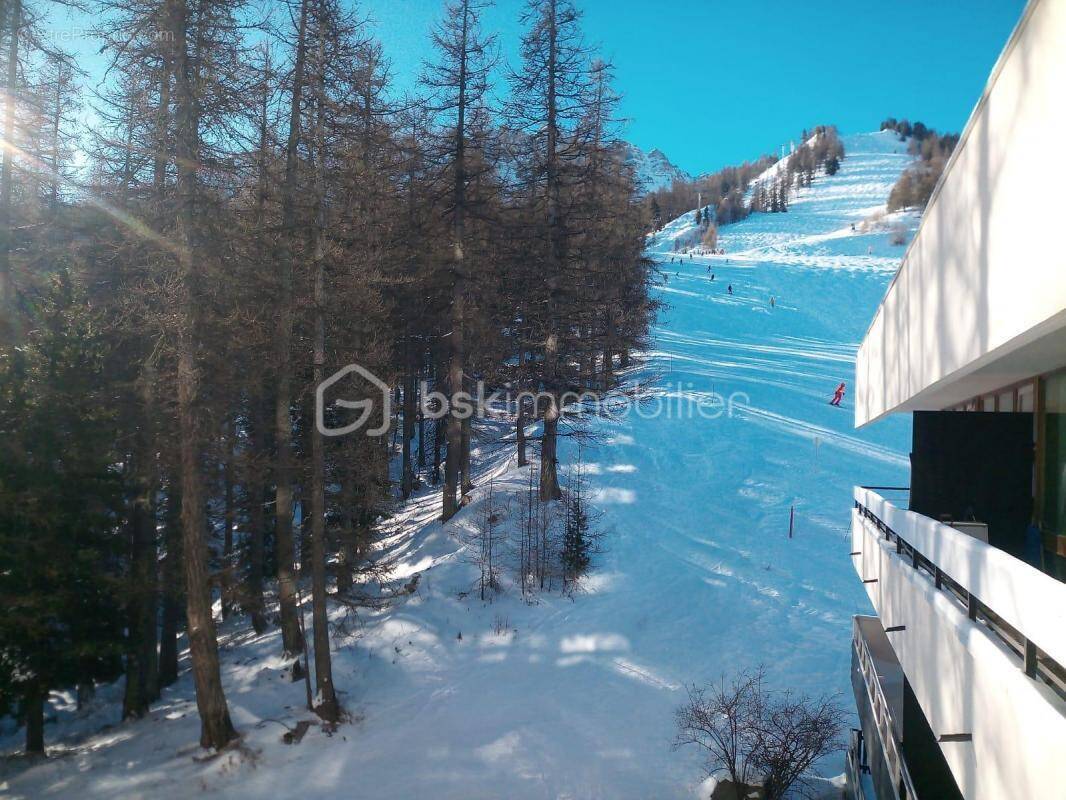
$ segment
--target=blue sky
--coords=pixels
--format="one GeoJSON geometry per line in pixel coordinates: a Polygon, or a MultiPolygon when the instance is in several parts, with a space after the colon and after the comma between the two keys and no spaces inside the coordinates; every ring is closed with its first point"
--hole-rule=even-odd
{"type": "MultiPolygon", "coordinates": [[[[945,131],[960,131],[1025,4],[1023,0],[705,0],[579,0],[586,38],[616,65],[616,89],[622,93],[623,137],[645,149],[660,148],[679,166],[695,175],[773,151],[807,127],[822,123],[835,124],[845,133],[875,129],[884,116],[906,117],[945,131]]],[[[376,34],[392,64],[396,89],[412,89],[428,49],[428,33],[441,12],[442,0],[359,0],[359,7],[372,18],[376,34]]],[[[503,58],[514,63],[521,29],[518,19],[526,0],[499,0],[483,14],[486,29],[498,32],[503,58]]],[[[103,58],[95,54],[93,41],[77,38],[63,45],[79,51],[79,61],[98,76],[103,58]]],[[[72,22],[58,14],[56,29],[68,29],[72,22]]]]}
{"type": "MultiPolygon", "coordinates": [[[[578,0],[587,39],[616,65],[616,87],[623,95],[622,113],[629,121],[623,136],[643,149],[660,148],[681,168],[697,174],[772,151],[805,128],[821,123],[837,124],[844,133],[875,129],[884,116],[916,118],[940,130],[960,131],[1023,8],[1024,0],[870,0],[642,0],[578,0]]],[[[362,6],[372,15],[399,82],[411,82],[426,51],[427,32],[441,10],[438,0],[366,0],[362,6]]],[[[517,20],[525,0],[501,0],[485,14],[485,27],[498,31],[504,56],[513,60],[521,30],[517,20]]]]}

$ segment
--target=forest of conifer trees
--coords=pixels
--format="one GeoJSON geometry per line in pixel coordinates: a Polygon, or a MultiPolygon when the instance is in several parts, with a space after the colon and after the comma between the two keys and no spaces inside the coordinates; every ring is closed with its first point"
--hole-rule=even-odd
{"type": "Polygon", "coordinates": [[[375,522],[422,485],[439,486],[442,519],[459,514],[475,482],[478,421],[452,411],[440,420],[423,413],[422,391],[470,392],[478,381],[511,397],[536,392],[538,401],[509,403],[519,464],[532,444],[539,453],[539,502],[560,500],[559,440],[573,431],[562,396],[576,390],[610,391],[647,334],[656,306],[649,294],[653,266],[641,255],[650,219],[617,152],[611,68],[585,44],[572,0],[528,0],[519,62],[503,65],[477,0],[446,0],[416,94],[397,91],[369,20],[342,0],[287,0],[267,15],[241,0],[88,0],[94,36],[107,60],[106,78],[87,92],[88,78],[43,25],[53,6],[46,0],[6,0],[0,8],[3,149],[0,192],[0,599],[0,713],[16,713],[25,725],[27,752],[44,752],[43,705],[49,691],[64,688],[86,698],[98,682],[125,679],[123,717],[141,717],[179,673],[177,637],[186,632],[204,747],[221,748],[237,736],[220,678],[216,617],[244,617],[255,632],[278,626],[285,656],[296,665],[310,646],[308,699],[325,724],[345,719],[331,673],[328,607],[372,579],[375,522]],[[325,436],[316,421],[316,386],[350,363],[373,373],[392,397],[388,435],[325,436]],[[506,101],[498,103],[489,87],[494,74],[508,78],[506,101]],[[299,598],[310,592],[311,624],[305,635],[299,598]]]}
{"type": "Polygon", "coordinates": [[[890,212],[913,208],[922,211],[928,202],[959,140],[959,134],[941,134],[919,121],[912,124],[906,119],[900,120],[890,117],[882,121],[880,130],[897,132],[901,141],[908,142],[908,153],[916,157],[916,163],[902,174],[891,192],[887,206],[890,212]]]}
{"type": "Polygon", "coordinates": [[[768,177],[763,176],[779,162],[774,156],[765,155],[756,160],[725,168],[689,181],[675,181],[671,186],[649,194],[645,199],[645,205],[656,229],[702,203],[700,211],[706,209],[707,219],[697,219],[697,223],[727,225],[742,220],[754,212],[786,213],[791,192],[811,185],[818,170],[834,175],[846,153],[834,125],[820,125],[801,133],[800,143],[768,177]]]}

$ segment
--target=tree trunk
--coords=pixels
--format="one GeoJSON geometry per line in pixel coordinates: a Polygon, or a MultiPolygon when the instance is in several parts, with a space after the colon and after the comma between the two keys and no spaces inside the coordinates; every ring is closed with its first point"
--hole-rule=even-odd
{"type": "Polygon", "coordinates": [[[546,167],[545,184],[547,213],[548,275],[547,332],[544,347],[544,380],[549,397],[548,406],[544,413],[540,473],[540,500],[545,501],[561,498],[557,475],[557,434],[559,417],[557,376],[559,353],[558,294],[561,290],[562,274],[566,261],[566,246],[560,211],[560,194],[561,190],[557,148],[559,136],[556,80],[558,48],[557,9],[553,1],[548,18],[548,39],[546,75],[548,83],[546,92],[547,110],[545,129],[546,133],[546,167]]]}
{"type": "Polygon", "coordinates": [[[340,546],[341,556],[339,560],[336,580],[338,593],[344,594],[351,589],[353,582],[353,574],[357,557],[357,546],[355,537],[354,522],[356,499],[355,483],[356,479],[356,471],[353,465],[354,458],[349,458],[344,468],[342,483],[341,508],[342,519],[340,533],[340,546]]]}
{"type": "MultiPolygon", "coordinates": [[[[339,709],[333,685],[328,622],[325,553],[325,466],[324,437],[316,428],[311,433],[312,445],[311,540],[312,610],[317,705],[314,710],[327,722],[339,721],[339,709]]],[[[319,385],[324,377],[324,321],[322,307],[324,303],[323,266],[316,253],[315,301],[316,307],[314,358],[314,384],[319,385]]],[[[318,252],[324,233],[320,232],[316,236],[320,241],[315,245],[318,252]]]]}
{"type": "MultiPolygon", "coordinates": [[[[244,479],[248,509],[247,554],[246,580],[243,595],[243,607],[250,617],[254,632],[261,634],[267,630],[263,584],[265,575],[266,497],[267,484],[266,467],[269,456],[269,440],[267,399],[269,393],[261,381],[255,381],[248,390],[248,434],[249,440],[244,479]]],[[[271,158],[269,118],[271,89],[270,82],[271,72],[269,48],[264,48],[260,102],[255,230],[261,233],[266,229],[266,207],[269,185],[268,164],[271,158]]]]}
{"type": "Polygon", "coordinates": [[[412,450],[412,445],[415,435],[415,430],[417,411],[417,378],[414,367],[408,359],[407,373],[404,379],[403,404],[402,464],[402,477],[401,492],[404,500],[408,499],[414,490],[415,480],[415,473],[412,450]]]}
{"type": "Polygon", "coordinates": [[[518,391],[516,425],[516,437],[518,466],[522,467],[528,465],[527,452],[527,440],[525,431],[526,425],[526,405],[523,395],[526,385],[525,375],[526,369],[526,356],[524,347],[518,346],[518,374],[517,387],[518,391]]]}
{"type": "Polygon", "coordinates": [[[199,99],[195,96],[199,78],[191,72],[199,66],[190,63],[187,37],[189,12],[185,0],[174,0],[177,104],[176,109],[176,152],[179,198],[177,237],[180,247],[181,296],[180,301],[181,324],[177,339],[177,385],[180,468],[183,503],[181,511],[189,644],[201,727],[201,747],[219,749],[238,736],[231,722],[222,686],[207,564],[199,423],[197,416],[201,405],[198,354],[198,325],[201,254],[195,228],[197,168],[199,153],[199,99]]]}
{"type": "Polygon", "coordinates": [[[61,64],[57,70],[55,105],[53,111],[52,121],[51,176],[49,204],[50,215],[54,218],[58,210],[59,174],[59,146],[62,105],[63,68],[61,64]]]}
{"type": "MultiPolygon", "coordinates": [[[[16,337],[18,329],[15,301],[16,292],[11,267],[10,255],[13,245],[14,228],[12,219],[13,163],[13,147],[4,147],[0,164],[0,341],[16,337]]],[[[10,0],[9,48],[7,55],[7,71],[5,85],[3,136],[6,142],[14,142],[18,74],[18,50],[22,21],[22,9],[21,0],[10,0]]]]}
{"type": "Polygon", "coordinates": [[[406,360],[406,372],[404,377],[403,400],[402,462],[402,472],[401,493],[404,500],[408,499],[412,494],[415,483],[415,474],[412,450],[412,445],[414,438],[417,413],[417,377],[415,364],[410,355],[410,344],[405,342],[405,348],[409,351],[406,360]]]}
{"type": "Polygon", "coordinates": [[[155,493],[154,462],[148,421],[152,400],[150,392],[146,390],[141,422],[137,434],[137,448],[132,458],[137,493],[133,501],[130,517],[131,543],[131,556],[126,667],[126,687],[123,706],[123,718],[143,716],[159,695],[159,664],[157,654],[157,614],[158,610],[156,524],[153,498],[155,493]]]}
{"type": "Polygon", "coordinates": [[[461,428],[461,457],[460,462],[461,478],[460,491],[463,498],[471,492],[474,487],[472,476],[471,453],[471,442],[472,436],[471,431],[472,421],[470,416],[466,416],[462,421],[461,428]]]}
{"type": "Polygon", "coordinates": [[[518,408],[516,422],[516,434],[518,466],[522,467],[528,465],[527,450],[527,440],[525,430],[526,424],[525,401],[520,393],[518,400],[518,408]]]}
{"type": "Polygon", "coordinates": [[[557,436],[559,413],[558,406],[555,396],[551,395],[548,400],[548,406],[544,413],[540,473],[540,497],[541,501],[558,500],[562,496],[557,474],[557,436]]]}
{"type": "MultiPolygon", "coordinates": [[[[311,574],[312,546],[312,532],[309,523],[311,501],[310,497],[311,489],[309,479],[310,459],[303,462],[297,457],[294,463],[300,477],[294,487],[294,505],[299,511],[299,524],[294,529],[294,541],[297,548],[297,563],[296,580],[311,574]]],[[[301,440],[298,444],[297,452],[307,454],[311,453],[314,430],[314,400],[311,392],[303,392],[298,408],[300,417],[296,428],[301,432],[301,440]]],[[[306,635],[303,643],[306,647],[306,635]]]]}
{"type": "Polygon", "coordinates": [[[224,503],[223,562],[220,578],[220,598],[223,621],[228,618],[236,606],[235,599],[235,583],[234,546],[233,531],[236,519],[234,467],[234,450],[236,426],[235,420],[229,419],[226,423],[222,441],[224,449],[223,463],[224,503]]]}
{"type": "Polygon", "coordinates": [[[540,497],[542,501],[556,500],[561,498],[561,489],[558,482],[557,467],[557,442],[558,422],[560,415],[558,396],[555,386],[558,354],[557,349],[557,338],[553,332],[547,338],[545,346],[545,382],[547,390],[547,405],[543,413],[543,422],[540,471],[540,497]]]}
{"type": "Polygon", "coordinates": [[[163,603],[160,636],[159,669],[159,684],[167,687],[176,681],[178,673],[177,633],[181,622],[183,599],[182,585],[181,528],[181,496],[177,476],[172,474],[169,483],[164,530],[166,552],[163,564],[163,603]]]}
{"type": "Polygon", "coordinates": [[[433,473],[432,478],[434,485],[440,482],[441,449],[443,444],[444,428],[442,424],[442,419],[439,418],[434,420],[434,441],[433,464],[433,473]]]}
{"type": "Polygon", "coordinates": [[[264,504],[265,500],[265,485],[264,466],[268,456],[265,442],[267,425],[263,397],[255,390],[249,398],[251,423],[249,427],[250,438],[246,480],[249,525],[248,536],[248,563],[245,596],[245,608],[251,619],[253,628],[258,635],[267,630],[263,589],[265,547],[264,543],[266,520],[264,504]]]}
{"type": "Polygon", "coordinates": [[[44,707],[46,694],[35,682],[27,686],[24,696],[24,710],[26,729],[26,737],[25,750],[27,754],[38,755],[45,755],[44,736],[44,707]]]}
{"type": "Polygon", "coordinates": [[[606,328],[604,344],[602,371],[602,387],[604,391],[610,390],[613,380],[613,363],[615,340],[615,325],[614,316],[612,311],[609,307],[606,313],[606,328]]]}
{"type": "MultiPolygon", "coordinates": [[[[315,712],[326,722],[335,723],[339,721],[340,711],[333,684],[328,617],[325,556],[326,544],[325,520],[326,512],[325,489],[325,441],[317,425],[312,425],[310,431],[312,456],[311,531],[312,614],[315,666],[316,698],[315,712]]],[[[323,127],[325,110],[324,81],[325,58],[323,0],[319,0],[317,68],[317,102],[314,139],[316,152],[315,169],[316,206],[313,249],[314,269],[313,303],[314,307],[313,382],[316,387],[324,381],[325,349],[325,237],[326,233],[324,172],[325,166],[325,143],[323,127]]]]}
{"type": "Polygon", "coordinates": [[[447,521],[458,512],[458,493],[461,470],[462,452],[462,422],[454,407],[456,398],[463,388],[463,347],[462,336],[464,298],[461,291],[455,291],[453,296],[452,327],[450,337],[451,353],[448,375],[448,383],[451,407],[446,418],[446,433],[447,447],[443,493],[443,507],[442,520],[447,521]]]}
{"type": "Polygon", "coordinates": [[[158,647],[159,583],[157,512],[156,504],[159,474],[154,444],[156,437],[154,410],[155,404],[154,389],[155,375],[154,368],[149,366],[146,374],[142,399],[146,409],[145,431],[140,462],[144,473],[141,482],[144,488],[142,511],[146,525],[143,534],[147,552],[145,575],[147,591],[143,610],[142,623],[144,634],[142,642],[142,658],[144,665],[144,680],[145,694],[149,702],[155,702],[160,697],[158,647]]]}
{"type": "MultiPolygon", "coordinates": [[[[333,685],[328,622],[325,553],[325,464],[323,436],[316,429],[312,434],[311,561],[312,585],[312,612],[317,700],[316,711],[325,721],[335,722],[339,720],[339,709],[333,685]]],[[[315,363],[314,368],[316,386],[322,381],[323,338],[321,312],[316,323],[315,363]]],[[[320,297],[321,271],[316,281],[316,292],[320,297]]]]}
{"type": "Polygon", "coordinates": [[[83,710],[95,695],[95,684],[91,681],[82,681],[77,683],[76,688],[76,707],[79,711],[83,710]]]}
{"type": "Polygon", "coordinates": [[[406,362],[404,365],[404,373],[400,381],[393,390],[393,399],[391,403],[391,411],[389,423],[392,432],[391,445],[385,451],[390,452],[395,449],[398,438],[402,435],[401,416],[403,409],[403,392],[405,387],[406,369],[406,362]]]}
{"type": "Polygon", "coordinates": [[[170,93],[171,73],[169,56],[163,47],[159,87],[159,105],[157,112],[155,139],[155,151],[153,167],[153,188],[154,198],[157,205],[157,211],[161,211],[166,188],[166,181],[168,158],[168,138],[170,107],[170,93]]]}
{"type": "Polygon", "coordinates": [[[452,403],[447,425],[447,453],[443,505],[443,519],[448,520],[458,511],[457,496],[461,481],[465,484],[466,479],[463,470],[464,459],[468,462],[468,453],[464,457],[463,436],[463,422],[455,408],[455,397],[465,389],[465,371],[464,328],[466,324],[465,293],[466,269],[464,248],[466,199],[466,97],[468,76],[467,45],[469,18],[469,3],[463,0],[459,11],[462,17],[456,79],[458,93],[456,109],[456,125],[453,132],[454,177],[452,194],[453,216],[453,229],[452,304],[448,382],[452,403]]]}
{"type": "MultiPolygon", "coordinates": [[[[150,610],[146,610],[145,624],[150,626],[150,636],[146,637],[146,650],[151,649],[149,656],[154,662],[154,679],[149,671],[149,682],[151,700],[158,700],[162,688],[177,681],[178,669],[177,632],[182,617],[180,499],[176,475],[170,474],[164,524],[164,546],[166,552],[159,577],[157,538],[155,529],[156,515],[152,514],[153,535],[152,556],[152,571],[157,587],[150,610]],[[161,617],[158,629],[158,655],[156,650],[157,616],[161,617]]],[[[168,137],[170,122],[171,55],[164,43],[160,48],[159,104],[156,111],[153,174],[153,197],[157,222],[162,224],[169,156],[168,137]]],[[[143,401],[150,421],[155,399],[146,393],[143,401]]],[[[150,493],[154,497],[162,475],[157,468],[153,472],[154,484],[150,493]]],[[[146,392],[150,390],[155,376],[154,371],[146,378],[146,392]]],[[[152,426],[150,444],[154,443],[158,429],[152,426]]]]}
{"type": "MultiPolygon", "coordinates": [[[[417,463],[418,471],[420,475],[424,474],[426,463],[425,432],[425,420],[421,401],[417,405],[417,424],[418,450],[417,463]]],[[[416,386],[418,382],[418,374],[415,377],[416,386]]]]}
{"type": "Polygon", "coordinates": [[[277,457],[275,509],[277,569],[283,650],[288,657],[302,652],[304,645],[297,616],[294,564],[293,512],[294,506],[291,404],[292,400],[291,379],[291,354],[293,327],[293,256],[290,239],[295,235],[295,203],[297,158],[300,139],[300,117],[305,71],[308,0],[301,1],[289,120],[289,130],[286,152],[285,175],[282,193],[282,229],[280,239],[280,293],[278,305],[278,319],[275,341],[277,348],[277,375],[275,416],[277,457]]]}

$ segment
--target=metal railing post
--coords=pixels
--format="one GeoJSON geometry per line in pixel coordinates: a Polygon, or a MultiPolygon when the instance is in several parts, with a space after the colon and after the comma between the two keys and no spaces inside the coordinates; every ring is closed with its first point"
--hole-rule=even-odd
{"type": "Polygon", "coordinates": [[[1024,641],[1023,669],[1026,675],[1031,678],[1037,677],[1038,668],[1037,649],[1035,644],[1027,638],[1024,641]]]}

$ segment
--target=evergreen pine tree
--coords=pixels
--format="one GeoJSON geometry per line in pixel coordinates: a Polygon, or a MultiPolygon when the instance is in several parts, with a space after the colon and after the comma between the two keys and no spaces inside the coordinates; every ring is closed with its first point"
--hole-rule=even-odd
{"type": "Polygon", "coordinates": [[[36,317],[21,347],[0,353],[0,608],[0,708],[17,697],[26,723],[26,751],[44,753],[43,709],[49,690],[116,678],[120,666],[122,626],[119,573],[122,484],[114,448],[116,417],[105,387],[106,348],[99,328],[65,271],[60,273],[35,297],[36,317]]]}

